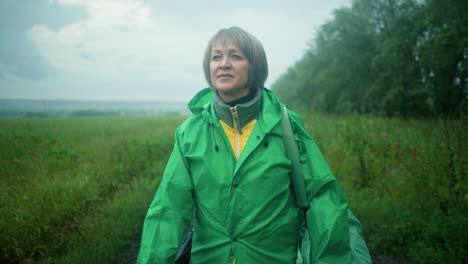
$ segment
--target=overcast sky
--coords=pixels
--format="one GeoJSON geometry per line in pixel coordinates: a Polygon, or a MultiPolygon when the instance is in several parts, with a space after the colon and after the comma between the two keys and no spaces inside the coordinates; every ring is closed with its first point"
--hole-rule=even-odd
{"type": "Polygon", "coordinates": [[[262,42],[266,51],[270,71],[266,84],[267,88],[297,60],[301,58],[319,27],[330,18],[333,10],[343,6],[350,6],[350,0],[331,0],[267,1],[245,0],[230,1],[192,0],[0,0],[0,98],[50,99],[137,100],[168,100],[187,101],[198,91],[207,86],[201,65],[204,49],[208,40],[218,29],[236,25],[253,34],[262,42]]]}

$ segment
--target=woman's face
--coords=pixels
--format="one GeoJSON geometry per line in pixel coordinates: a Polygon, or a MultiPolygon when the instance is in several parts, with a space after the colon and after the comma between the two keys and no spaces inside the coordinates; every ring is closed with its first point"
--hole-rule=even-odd
{"type": "Polygon", "coordinates": [[[236,46],[230,42],[223,46],[221,42],[217,42],[212,48],[211,52],[210,67],[210,74],[212,86],[217,90],[219,95],[223,101],[228,102],[241,98],[249,93],[249,88],[247,87],[249,66],[249,62],[243,52],[236,46]]]}

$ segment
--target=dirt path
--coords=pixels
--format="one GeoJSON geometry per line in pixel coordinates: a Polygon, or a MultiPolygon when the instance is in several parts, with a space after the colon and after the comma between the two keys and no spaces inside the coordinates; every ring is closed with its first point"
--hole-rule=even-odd
{"type": "Polygon", "coordinates": [[[118,264],[135,264],[137,259],[139,249],[140,245],[140,241],[141,237],[139,235],[126,250],[122,251],[122,252],[117,263],[118,264]]]}
{"type": "Polygon", "coordinates": [[[407,261],[402,258],[397,257],[392,255],[384,254],[371,254],[372,262],[374,264],[393,264],[408,263],[407,261]]]}

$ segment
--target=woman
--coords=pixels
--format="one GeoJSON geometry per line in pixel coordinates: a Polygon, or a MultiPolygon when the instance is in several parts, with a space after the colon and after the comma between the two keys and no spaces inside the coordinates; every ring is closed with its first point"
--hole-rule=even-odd
{"type": "MultiPolygon", "coordinates": [[[[227,263],[249,264],[264,263],[296,263],[297,249],[297,231],[300,224],[300,213],[290,182],[290,161],[286,159],[281,124],[282,104],[272,92],[262,87],[268,75],[267,59],[261,43],[252,35],[237,27],[231,27],[217,32],[209,42],[205,53],[203,65],[206,79],[211,87],[201,91],[188,103],[193,115],[177,129],[175,145],[156,195],[148,211],[145,221],[138,263],[174,263],[176,251],[193,216],[194,228],[192,259],[194,264],[227,263]]],[[[310,209],[307,214],[309,232],[311,239],[312,263],[351,263],[347,216],[347,202],[335,178],[323,158],[315,143],[305,130],[299,117],[290,111],[291,124],[298,143],[300,158],[310,204],[310,209]]]]}

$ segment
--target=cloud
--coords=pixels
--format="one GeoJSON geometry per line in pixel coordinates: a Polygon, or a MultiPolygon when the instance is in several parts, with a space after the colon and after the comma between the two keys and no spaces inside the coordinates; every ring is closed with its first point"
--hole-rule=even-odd
{"type": "Polygon", "coordinates": [[[21,24],[21,29],[13,25],[8,27],[13,33],[6,34],[7,44],[0,49],[0,86],[1,96],[38,98],[113,99],[141,98],[146,99],[175,98],[186,100],[206,85],[201,67],[203,54],[207,41],[218,29],[234,25],[238,25],[257,36],[264,46],[269,60],[270,75],[267,86],[296,60],[301,57],[313,35],[313,30],[329,13],[331,7],[348,0],[312,1],[298,1],[293,4],[287,4],[283,1],[271,0],[266,6],[264,1],[239,0],[228,8],[218,1],[206,1],[200,2],[184,0],[172,1],[125,0],[24,0],[20,2],[11,0],[1,0],[0,11],[4,1],[8,2],[16,24],[21,24]],[[23,12],[24,6],[29,8],[21,20],[17,15],[23,12]],[[12,74],[17,77],[14,84],[12,80],[5,81],[12,74]],[[15,32],[21,32],[21,37],[13,37],[15,32]],[[321,5],[329,5],[325,12],[321,5]],[[69,10],[80,10],[76,14],[69,10]]]}
{"type": "Polygon", "coordinates": [[[0,20],[2,24],[0,28],[0,40],[1,44],[0,55],[0,78],[6,78],[11,75],[23,78],[37,80],[43,79],[53,74],[54,70],[45,58],[41,56],[38,49],[28,37],[26,32],[36,23],[42,23],[51,28],[57,28],[72,22],[78,16],[84,15],[79,9],[62,9],[57,5],[51,5],[45,0],[26,0],[22,1],[8,0],[2,0],[0,3],[0,20]]]}
{"type": "MultiPolygon", "coordinates": [[[[86,8],[89,14],[88,18],[66,26],[56,31],[42,25],[35,25],[29,32],[29,36],[39,48],[41,54],[54,68],[68,72],[85,73],[107,77],[119,78],[124,75],[140,74],[151,80],[167,80],[175,77],[173,67],[180,67],[191,60],[183,61],[184,57],[192,57],[195,52],[199,53],[202,47],[196,45],[195,50],[187,43],[200,42],[200,34],[194,31],[186,31],[181,29],[159,25],[152,15],[150,6],[141,2],[124,0],[118,1],[98,0],[94,1],[74,0],[60,0],[60,4],[73,5],[80,5],[86,8]]],[[[191,74],[184,71],[178,71],[176,76],[191,74]]]]}
{"type": "Polygon", "coordinates": [[[26,34],[13,29],[11,30],[3,30],[1,36],[1,40],[2,45],[0,51],[0,73],[3,75],[0,78],[5,78],[8,74],[30,79],[41,79],[53,72],[52,68],[43,57],[40,56],[36,47],[32,42],[28,40],[26,34]]]}

